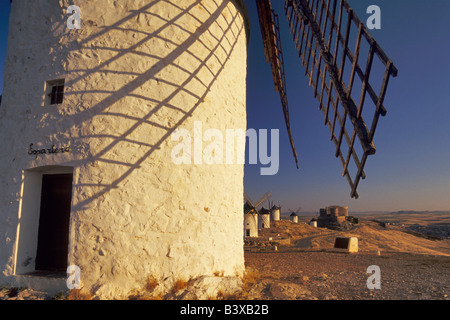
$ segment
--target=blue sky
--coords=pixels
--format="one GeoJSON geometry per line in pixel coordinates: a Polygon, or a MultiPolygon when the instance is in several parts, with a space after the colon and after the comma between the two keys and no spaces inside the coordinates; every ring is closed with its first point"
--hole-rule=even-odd
{"type": "MultiPolygon", "coordinates": [[[[366,10],[369,5],[376,4],[381,8],[382,29],[370,31],[399,70],[399,77],[391,79],[384,105],[388,111],[386,117],[380,119],[375,137],[376,155],[369,157],[365,169],[368,178],[360,182],[358,190],[359,199],[350,199],[350,189],[345,178],[341,177],[342,167],[339,160],[334,157],[334,148],[328,128],[323,125],[323,116],[306,78],[299,58],[294,48],[283,11],[284,0],[272,0],[272,4],[280,17],[281,33],[286,66],[287,88],[294,139],[300,163],[300,169],[296,168],[287,136],[279,97],[273,88],[270,66],[265,63],[256,9],[255,0],[246,0],[251,20],[251,36],[248,53],[247,106],[248,128],[261,129],[280,129],[280,168],[278,174],[271,176],[260,176],[260,165],[245,165],[245,190],[255,200],[269,190],[275,202],[283,205],[283,209],[302,207],[302,211],[316,211],[321,207],[335,204],[349,206],[349,211],[450,210],[450,83],[449,79],[450,67],[448,60],[450,53],[450,1],[444,0],[421,1],[417,0],[347,0],[363,22],[369,17],[366,10]]],[[[2,74],[7,40],[7,23],[9,12],[9,1],[3,0],[0,4],[0,74],[2,74]]],[[[0,77],[0,88],[4,87],[2,77],[0,77]]]]}
{"type": "Polygon", "coordinates": [[[330,132],[323,124],[323,115],[318,109],[318,105],[292,43],[283,11],[284,1],[271,1],[280,18],[281,34],[286,66],[287,88],[294,139],[300,162],[301,169],[297,170],[290,151],[278,96],[271,87],[270,65],[265,65],[254,1],[247,1],[252,20],[252,36],[249,53],[248,82],[248,127],[280,128],[281,150],[280,170],[278,175],[271,177],[258,176],[257,167],[246,167],[245,186],[247,191],[254,199],[270,190],[274,201],[294,210],[300,206],[306,211],[316,211],[321,207],[334,204],[349,206],[350,211],[379,210],[450,210],[450,83],[449,79],[450,65],[447,60],[450,55],[450,21],[447,16],[450,11],[450,1],[440,0],[427,1],[405,0],[376,1],[348,0],[362,21],[366,21],[369,16],[365,11],[370,4],[377,4],[381,10],[382,29],[370,31],[399,70],[399,77],[391,79],[385,102],[388,114],[380,120],[375,137],[377,153],[369,158],[365,168],[367,179],[360,182],[358,190],[359,199],[350,199],[350,189],[345,178],[341,177],[342,167],[340,161],[334,157],[334,144],[329,140],[330,132]]]}

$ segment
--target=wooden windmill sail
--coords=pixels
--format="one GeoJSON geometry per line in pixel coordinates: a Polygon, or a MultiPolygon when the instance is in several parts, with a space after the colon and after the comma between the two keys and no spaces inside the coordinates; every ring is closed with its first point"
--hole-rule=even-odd
{"type": "Polygon", "coordinates": [[[247,208],[254,209],[258,212],[258,208],[263,204],[263,202],[271,198],[272,196],[270,192],[268,192],[261,197],[257,202],[253,202],[248,195],[244,192],[244,199],[246,200],[247,208]]]}
{"type": "Polygon", "coordinates": [[[301,207],[300,207],[295,211],[289,208],[288,209],[292,214],[296,214],[300,213],[301,207]]]}
{"type": "MultiPolygon", "coordinates": [[[[394,65],[365,27],[345,0],[285,0],[285,11],[294,43],[299,52],[306,74],[319,102],[319,108],[324,114],[324,123],[329,127],[336,150],[334,155],[339,158],[343,167],[342,175],[346,177],[351,189],[351,197],[358,198],[357,188],[361,178],[365,179],[364,167],[369,155],[375,154],[374,136],[380,116],[385,116],[387,111],[383,104],[390,77],[396,77],[398,72],[394,65]],[[371,82],[371,73],[376,58],[384,65],[384,75],[380,90],[377,94],[371,82]],[[373,110],[369,110],[374,116],[363,119],[363,108],[367,106],[366,95],[374,104],[373,110]],[[354,98],[353,89],[356,76],[362,81],[359,98],[354,98]],[[357,32],[355,48],[349,47],[351,31],[356,28],[357,32]],[[369,47],[367,60],[361,57],[361,46],[365,42],[369,47]],[[349,80],[344,77],[346,63],[352,64],[349,80]],[[351,175],[349,169],[351,163],[356,164],[356,173],[351,175]],[[355,148],[357,143],[361,146],[362,154],[358,155],[355,148]],[[348,124],[352,129],[351,135],[347,130],[348,124]],[[365,67],[361,67],[361,61],[365,61],[365,67]],[[345,140],[347,149],[342,145],[345,140]],[[369,127],[366,123],[371,123],[369,127]]],[[[271,65],[276,90],[280,95],[291,145],[297,163],[297,156],[292,138],[284,76],[283,56],[279,32],[278,17],[271,7],[270,0],[257,0],[257,4],[261,27],[266,59],[271,65]]]]}
{"type": "Polygon", "coordinates": [[[299,213],[301,209],[301,207],[300,207],[295,211],[291,209],[288,210],[291,211],[290,217],[291,221],[296,222],[294,223],[298,223],[298,219],[299,213]]]}
{"type": "Polygon", "coordinates": [[[289,111],[286,89],[285,74],[283,55],[280,38],[280,34],[278,16],[271,7],[270,1],[263,1],[257,0],[257,5],[260,22],[261,31],[263,38],[264,47],[266,62],[270,63],[272,67],[272,73],[275,89],[279,93],[283,110],[286,125],[291,146],[296,164],[298,169],[298,161],[290,126],[289,111]]]}

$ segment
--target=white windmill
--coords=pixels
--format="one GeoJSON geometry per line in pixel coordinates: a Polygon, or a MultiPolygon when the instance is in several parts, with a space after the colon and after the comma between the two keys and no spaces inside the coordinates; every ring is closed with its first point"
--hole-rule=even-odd
{"type": "Polygon", "coordinates": [[[271,208],[273,204],[273,202],[269,201],[269,205],[268,208],[270,209],[265,209],[267,208],[263,207],[258,211],[259,215],[258,228],[261,229],[265,229],[270,228],[271,212],[271,208]]]}
{"type": "Polygon", "coordinates": [[[277,205],[272,205],[270,211],[271,209],[271,217],[272,221],[279,221],[281,218],[281,210],[282,206],[281,205],[275,206],[277,205]]]}
{"type": "Polygon", "coordinates": [[[300,206],[296,211],[295,211],[291,209],[288,210],[291,212],[290,216],[290,220],[295,223],[298,223],[298,213],[300,212],[301,208],[300,206]]]}
{"type": "Polygon", "coordinates": [[[248,195],[244,191],[244,198],[246,201],[244,205],[244,235],[247,237],[258,237],[258,209],[262,204],[263,202],[267,200],[272,196],[270,192],[268,192],[257,201],[256,203],[251,200],[248,195]]]}

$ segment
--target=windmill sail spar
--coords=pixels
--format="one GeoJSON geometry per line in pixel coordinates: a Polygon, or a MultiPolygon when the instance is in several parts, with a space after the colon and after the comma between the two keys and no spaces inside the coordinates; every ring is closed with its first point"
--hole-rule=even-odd
{"type": "Polygon", "coordinates": [[[297,168],[299,167],[297,154],[294,143],[290,126],[289,112],[287,96],[286,90],[285,75],[283,55],[280,38],[278,15],[274,11],[271,7],[270,0],[257,0],[257,6],[260,24],[264,47],[266,62],[271,64],[273,78],[275,89],[279,93],[283,110],[287,131],[297,168]]]}
{"type": "MultiPolygon", "coordinates": [[[[393,63],[370,34],[345,0],[286,0],[285,10],[295,45],[298,50],[310,84],[313,88],[315,97],[319,100],[319,109],[324,114],[325,124],[329,127],[336,150],[335,155],[341,161],[343,168],[342,175],[346,177],[351,189],[351,197],[358,198],[357,188],[360,180],[366,177],[364,169],[368,156],[377,153],[373,140],[375,132],[380,116],[385,116],[387,112],[383,104],[390,77],[396,77],[398,72],[393,63]],[[373,65],[377,58],[384,66],[384,75],[379,93],[375,92],[371,75],[373,65]],[[361,45],[368,45],[368,55],[364,68],[360,67],[361,45]],[[354,85],[357,76],[361,82],[360,94],[356,100],[353,93],[354,85]],[[356,44],[353,53],[350,46],[352,28],[357,30],[356,44]],[[355,148],[359,146],[362,152],[359,156],[355,148]],[[345,71],[350,71],[349,80],[345,71]],[[348,131],[347,127],[351,128],[351,137],[348,131]],[[365,122],[371,121],[370,128],[365,122]],[[372,116],[366,117],[367,111],[372,116]],[[368,105],[368,101],[374,105],[368,105]]],[[[291,143],[295,154],[290,128],[284,77],[284,69],[277,17],[270,6],[270,0],[257,0],[258,9],[266,56],[266,60],[271,63],[275,87],[280,93],[291,143]]]]}
{"type": "Polygon", "coordinates": [[[336,157],[340,158],[343,168],[343,174],[347,179],[351,187],[351,197],[358,198],[356,190],[360,180],[365,178],[364,167],[368,156],[375,154],[376,150],[373,141],[375,131],[380,115],[385,116],[387,111],[383,105],[385,95],[390,76],[396,77],[398,71],[377,43],[371,36],[345,0],[337,0],[286,0],[285,9],[291,31],[298,50],[315,95],[319,100],[319,109],[324,113],[325,123],[331,131],[331,137],[336,147],[336,157]],[[376,94],[369,81],[373,62],[377,58],[382,62],[385,68],[384,75],[379,95],[376,94]],[[363,118],[362,113],[367,92],[374,105],[372,123],[369,129],[363,118]],[[359,63],[361,41],[367,41],[369,50],[366,66],[364,72],[359,63]],[[358,106],[352,96],[352,91],[356,75],[361,79],[362,86],[358,106]],[[355,49],[353,53],[349,47],[350,34],[352,27],[357,28],[357,36],[355,49]],[[345,64],[347,60],[351,63],[350,79],[347,84],[344,80],[345,64]],[[364,152],[360,160],[355,150],[356,136],[364,152]],[[357,169],[352,181],[349,171],[349,166],[352,159],[357,169]],[[346,129],[346,120],[352,121],[353,129],[351,139],[346,129]],[[342,144],[344,137],[348,146],[345,158],[342,149],[342,144]],[[334,114],[330,115],[330,103],[333,109],[334,114]],[[339,110],[339,104],[344,108],[343,112],[339,110]],[[338,62],[339,50],[341,57],[338,62]]]}
{"type": "Polygon", "coordinates": [[[273,195],[269,192],[268,192],[261,197],[256,203],[253,202],[248,195],[244,192],[244,200],[253,208],[257,210],[260,205],[265,201],[271,198],[272,196],[273,195]]]}

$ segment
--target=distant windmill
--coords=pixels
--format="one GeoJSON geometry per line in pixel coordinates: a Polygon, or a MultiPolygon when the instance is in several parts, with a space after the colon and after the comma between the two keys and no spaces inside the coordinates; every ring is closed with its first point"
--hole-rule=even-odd
{"type": "Polygon", "coordinates": [[[270,192],[268,192],[260,198],[257,202],[253,202],[248,195],[244,191],[244,198],[246,201],[244,205],[244,233],[246,237],[258,237],[258,210],[263,203],[263,202],[267,200],[272,196],[270,192]]]}
{"type": "Polygon", "coordinates": [[[273,201],[270,201],[269,199],[268,204],[268,209],[267,209],[263,207],[258,211],[259,215],[258,228],[261,229],[265,229],[270,228],[271,215],[272,213],[273,201]]]}
{"type": "Polygon", "coordinates": [[[301,209],[301,207],[299,207],[294,213],[294,210],[290,209],[288,210],[291,212],[290,219],[292,222],[297,223],[298,223],[298,215],[301,209]]]}
{"type": "MultiPolygon", "coordinates": [[[[295,46],[298,50],[309,81],[314,90],[314,95],[319,101],[319,107],[325,118],[324,124],[329,127],[332,140],[336,146],[335,156],[339,158],[343,167],[342,175],[346,177],[351,189],[351,197],[358,198],[357,189],[360,179],[365,179],[364,166],[369,155],[375,154],[376,150],[373,140],[380,115],[385,116],[387,112],[383,104],[390,76],[396,77],[398,72],[392,61],[387,56],[345,0],[285,0],[285,11],[295,46]],[[384,66],[384,75],[379,93],[375,92],[371,83],[376,72],[371,73],[372,65],[377,58],[384,66]],[[360,94],[355,97],[353,92],[354,82],[359,78],[361,85],[360,94]],[[364,54],[363,45],[369,48],[367,62],[363,61],[360,67],[360,56],[364,54]],[[362,154],[357,154],[354,144],[359,144],[362,154]],[[356,44],[354,50],[350,47],[351,42],[356,44]],[[363,110],[370,115],[363,118],[363,110]],[[355,164],[356,172],[350,172],[354,168],[350,165],[355,164]],[[371,127],[367,126],[365,121],[370,121],[371,127]],[[344,141],[349,148],[344,149],[344,141]]],[[[298,162],[291,131],[285,77],[285,72],[278,17],[272,8],[270,0],[256,0],[266,60],[271,66],[275,90],[279,92],[289,139],[297,166],[298,162]]]]}
{"type": "Polygon", "coordinates": [[[274,221],[279,221],[281,217],[280,218],[282,205],[275,206],[273,201],[271,202],[269,202],[269,206],[271,213],[271,220],[274,221]]]}

